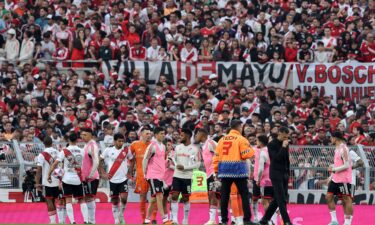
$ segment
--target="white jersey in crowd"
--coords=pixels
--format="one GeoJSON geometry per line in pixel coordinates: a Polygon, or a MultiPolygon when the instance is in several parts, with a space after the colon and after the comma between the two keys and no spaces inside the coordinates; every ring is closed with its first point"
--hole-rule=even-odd
{"type": "MultiPolygon", "coordinates": [[[[133,159],[133,155],[130,150],[131,149],[128,149],[127,154],[125,158],[116,172],[110,180],[111,183],[120,183],[124,182],[127,178],[128,166],[128,160],[129,160],[133,159]]],[[[109,172],[122,150],[124,148],[118,149],[114,146],[110,146],[112,147],[107,147],[101,155],[100,157],[103,159],[107,169],[107,172],[109,172]]]]}
{"type": "Polygon", "coordinates": [[[54,159],[50,161],[52,162],[48,162],[42,154],[42,153],[39,154],[37,160],[37,165],[42,167],[42,184],[43,186],[52,187],[57,187],[59,184],[59,180],[53,176],[51,176],[52,181],[50,184],[47,179],[50,168],[50,163],[52,164],[57,157],[59,153],[60,152],[56,149],[52,147],[51,147],[44,149],[44,152],[46,152],[54,159]]]}
{"type": "Polygon", "coordinates": [[[84,152],[83,149],[75,145],[71,145],[66,148],[66,149],[70,151],[74,159],[75,163],[76,164],[72,164],[66,157],[64,153],[64,151],[60,151],[59,155],[58,156],[58,161],[63,162],[64,168],[64,174],[62,180],[64,183],[72,185],[80,185],[81,181],[79,177],[75,168],[77,166],[83,167],[82,166],[82,164],[84,152]]]}
{"type": "MultiPolygon", "coordinates": [[[[355,165],[358,160],[362,160],[361,159],[355,151],[351,150],[349,152],[350,160],[352,161],[352,165],[355,165]]],[[[351,185],[356,185],[356,179],[357,173],[357,169],[352,169],[352,178],[351,185]]]]}
{"type": "Polygon", "coordinates": [[[186,146],[184,144],[180,144],[175,147],[174,163],[176,165],[181,165],[185,166],[183,171],[176,169],[175,168],[174,174],[173,176],[178,178],[187,179],[191,179],[193,174],[193,170],[199,168],[200,164],[199,150],[197,146],[193,144],[186,146]]]}

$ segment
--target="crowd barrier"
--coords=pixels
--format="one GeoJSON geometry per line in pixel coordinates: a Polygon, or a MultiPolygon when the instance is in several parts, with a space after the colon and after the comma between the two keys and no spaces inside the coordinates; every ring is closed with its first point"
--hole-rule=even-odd
{"type": "MultiPolygon", "coordinates": [[[[289,185],[290,195],[289,200],[297,203],[320,203],[325,201],[324,197],[326,191],[329,178],[328,167],[333,164],[334,146],[291,146],[289,151],[291,164],[289,185]]],[[[5,160],[0,160],[0,188],[3,194],[0,198],[0,201],[29,201],[32,196],[23,196],[22,192],[32,193],[34,189],[34,177],[36,165],[36,160],[39,153],[43,151],[44,147],[43,143],[39,142],[19,142],[15,140],[11,142],[4,142],[0,143],[0,151],[5,152],[5,160]]],[[[375,187],[375,148],[358,145],[349,147],[360,156],[364,163],[364,167],[357,170],[356,202],[365,202],[372,205],[375,196],[373,191],[375,187]]],[[[192,188],[194,193],[192,200],[196,202],[207,202],[206,183],[206,176],[202,169],[194,172],[192,188]]],[[[100,186],[100,201],[106,201],[108,198],[108,182],[101,179],[100,186]]],[[[138,196],[131,192],[129,201],[138,201],[138,196]]],[[[66,143],[55,143],[54,146],[58,148],[66,147],[66,143]]],[[[99,142],[101,152],[106,147],[103,142],[99,142]]],[[[84,143],[79,143],[80,148],[84,146],[84,143]]]]}

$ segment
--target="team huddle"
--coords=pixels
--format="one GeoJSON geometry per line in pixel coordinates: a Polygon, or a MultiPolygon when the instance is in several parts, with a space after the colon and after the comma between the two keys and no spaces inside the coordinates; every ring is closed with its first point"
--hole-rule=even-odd
{"type": "MultiPolygon", "coordinates": [[[[139,131],[139,139],[129,145],[125,144],[125,137],[118,133],[113,136],[114,145],[106,148],[101,152],[93,137],[91,129],[84,128],[79,132],[85,144],[84,149],[77,146],[78,135],[73,132],[69,135],[69,143],[67,147],[59,149],[54,148],[50,136],[44,139],[45,150],[38,156],[36,188],[44,193],[51,224],[57,223],[56,215],[60,224],[65,224],[68,216],[70,223],[76,224],[72,202],[74,197],[79,203],[84,223],[96,224],[95,216],[96,206],[95,200],[100,178],[109,181],[110,196],[113,216],[115,224],[126,224],[124,214],[126,207],[129,189],[134,187],[134,192],[140,196],[140,224],[156,224],[157,212],[161,216],[163,224],[179,224],[178,218],[179,202],[183,202],[183,218],[180,224],[189,224],[190,203],[189,198],[191,194],[193,171],[203,165],[207,176],[207,184],[209,203],[209,219],[204,225],[228,224],[228,204],[232,214],[231,221],[237,225],[250,224],[276,224],[277,208],[285,224],[291,224],[286,209],[287,186],[279,185],[275,176],[275,167],[287,149],[287,130],[281,133],[273,141],[265,135],[257,135],[257,146],[251,147],[247,139],[241,135],[242,126],[240,122],[231,126],[231,131],[217,143],[210,138],[207,129],[198,129],[194,133],[188,129],[180,129],[180,143],[174,146],[172,141],[166,138],[164,129],[159,127],[152,130],[146,126],[139,131]],[[260,199],[266,213],[263,218],[258,218],[258,205],[260,199]],[[251,222],[251,215],[249,195],[252,191],[252,205],[255,223],[251,222]],[[275,144],[280,143],[280,152],[272,152],[275,144]],[[251,171],[251,158],[254,158],[253,170],[251,171]],[[147,199],[147,193],[151,191],[151,199],[147,199]]],[[[333,174],[328,189],[327,200],[332,220],[330,225],[338,225],[333,194],[342,197],[345,214],[345,225],[350,225],[353,213],[351,196],[353,192],[352,177],[352,168],[359,165],[353,164],[347,147],[343,141],[343,137],[338,132],[333,135],[332,140],[336,145],[334,165],[327,169],[333,174]]]]}

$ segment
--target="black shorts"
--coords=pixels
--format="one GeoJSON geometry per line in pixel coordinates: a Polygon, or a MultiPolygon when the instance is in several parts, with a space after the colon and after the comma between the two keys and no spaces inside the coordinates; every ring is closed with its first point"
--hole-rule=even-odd
{"type": "Polygon", "coordinates": [[[213,175],[212,175],[208,178],[207,179],[207,191],[209,192],[213,192],[217,194],[220,194],[220,188],[219,190],[216,186],[215,188],[215,180],[213,175]]]}
{"type": "Polygon", "coordinates": [[[43,196],[47,199],[59,199],[63,198],[63,196],[62,191],[58,188],[60,187],[52,187],[44,186],[43,189],[43,196]]]}
{"type": "Polygon", "coordinates": [[[110,197],[117,197],[122,193],[128,193],[128,183],[126,179],[124,182],[120,183],[115,183],[109,182],[110,186],[110,197]]]}
{"type": "Polygon", "coordinates": [[[185,179],[174,177],[173,176],[172,187],[171,192],[178,192],[182,194],[183,195],[190,195],[191,193],[191,186],[192,180],[190,179],[185,179]]]}
{"type": "Polygon", "coordinates": [[[171,191],[171,186],[167,186],[169,187],[163,188],[163,195],[164,197],[168,197],[171,191]]]}
{"type": "Polygon", "coordinates": [[[270,186],[261,187],[257,185],[255,180],[253,180],[253,199],[257,200],[258,199],[262,198],[269,199],[273,199],[274,195],[273,188],[274,187],[270,186]]]}
{"type": "Polygon", "coordinates": [[[163,185],[164,187],[163,181],[162,181],[158,179],[149,179],[148,181],[151,192],[151,196],[153,196],[153,197],[158,193],[163,193],[164,189],[163,191],[163,185]]]}
{"type": "Polygon", "coordinates": [[[67,184],[63,182],[62,184],[62,188],[63,196],[73,196],[75,198],[82,198],[84,195],[83,187],[82,184],[76,185],[67,184]]]}
{"type": "Polygon", "coordinates": [[[86,196],[95,196],[97,194],[97,190],[99,185],[99,179],[95,179],[95,180],[88,182],[83,182],[83,188],[85,197],[86,196]]]}
{"type": "Polygon", "coordinates": [[[330,193],[339,197],[345,196],[349,196],[352,197],[352,185],[349,183],[336,183],[332,180],[329,182],[328,189],[327,193],[330,193]]]}

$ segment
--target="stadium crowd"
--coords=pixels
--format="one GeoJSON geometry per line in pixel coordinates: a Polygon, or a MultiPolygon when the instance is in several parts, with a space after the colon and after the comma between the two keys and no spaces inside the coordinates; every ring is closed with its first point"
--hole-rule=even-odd
{"type": "Polygon", "coordinates": [[[34,1],[17,0],[0,3],[1,10],[0,29],[4,33],[0,37],[4,55],[0,71],[1,90],[0,95],[0,140],[38,141],[48,134],[56,141],[64,139],[69,131],[78,131],[82,126],[95,129],[98,140],[110,141],[112,134],[118,132],[125,134],[129,142],[137,138],[137,130],[145,124],[166,126],[169,137],[177,143],[179,127],[194,128],[206,127],[217,140],[222,136],[232,118],[240,118],[246,125],[245,134],[253,144],[257,133],[264,132],[269,135],[277,132],[278,127],[285,124],[293,130],[292,143],[300,145],[327,145],[329,133],[336,128],[346,132],[350,144],[374,145],[374,113],[375,105],[370,102],[370,96],[364,96],[358,105],[340,97],[336,101],[316,87],[303,96],[300,89],[290,90],[268,87],[261,83],[254,87],[244,87],[241,80],[235,80],[225,84],[213,73],[207,81],[199,80],[193,88],[187,88],[186,80],[180,79],[176,87],[172,86],[165,76],[160,76],[155,93],[151,93],[140,71],[135,70],[120,81],[114,71],[109,79],[101,75],[100,69],[91,62],[66,62],[61,60],[97,59],[103,61],[114,59],[123,60],[180,60],[185,62],[206,61],[240,61],[253,62],[280,61],[321,62],[355,60],[371,62],[375,54],[373,46],[375,1],[354,0],[322,1],[199,1],[125,1],[34,1]],[[78,75],[74,69],[60,70],[58,66],[85,67],[89,66],[95,68],[78,75]],[[46,65],[42,68],[38,66],[41,61],[46,65]]]}

